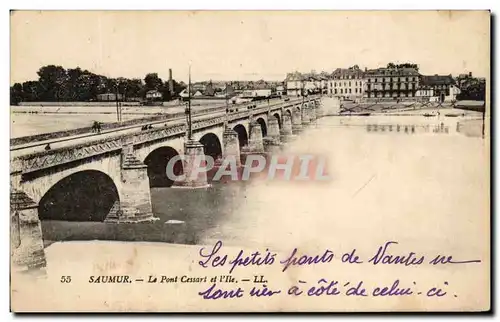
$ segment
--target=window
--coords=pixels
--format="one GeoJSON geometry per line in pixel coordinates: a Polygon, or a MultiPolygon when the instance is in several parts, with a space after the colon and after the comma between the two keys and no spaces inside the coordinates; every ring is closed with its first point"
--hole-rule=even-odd
{"type": "Polygon", "coordinates": [[[347,87],[347,83],[345,81],[344,83],[344,87],[347,87]]]}
{"type": "Polygon", "coordinates": [[[357,94],[358,93],[358,89],[356,87],[355,89],[355,93],[357,94]]]}
{"type": "Polygon", "coordinates": [[[337,82],[334,82],[334,87],[337,87],[337,82]]]}
{"type": "Polygon", "coordinates": [[[343,89],[340,89],[340,94],[343,94],[343,89]]]}
{"type": "Polygon", "coordinates": [[[351,81],[349,81],[349,87],[351,87],[351,81]]]}
{"type": "Polygon", "coordinates": [[[375,78],[374,82],[376,83],[377,82],[377,78],[375,78]]]}
{"type": "Polygon", "coordinates": [[[351,94],[352,93],[352,89],[350,87],[349,89],[349,93],[351,94]]]}

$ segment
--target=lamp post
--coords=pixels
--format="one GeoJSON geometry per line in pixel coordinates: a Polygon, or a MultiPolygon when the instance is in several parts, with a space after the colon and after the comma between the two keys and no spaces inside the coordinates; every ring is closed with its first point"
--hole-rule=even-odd
{"type": "Polygon", "coordinates": [[[228,102],[228,85],[226,81],[225,88],[225,107],[226,107],[225,111],[224,124],[224,131],[228,126],[228,115],[229,111],[228,102]]]}
{"type": "Polygon", "coordinates": [[[187,124],[187,136],[188,140],[192,140],[192,124],[191,105],[191,64],[189,64],[189,70],[188,89],[188,103],[185,111],[187,124]]]}
{"type": "Polygon", "coordinates": [[[122,121],[121,112],[121,107],[119,103],[119,97],[118,99],[119,91],[119,82],[120,81],[116,80],[115,87],[116,88],[115,93],[116,110],[117,112],[117,121],[120,122],[122,121]]]}
{"type": "Polygon", "coordinates": [[[184,181],[179,183],[182,186],[190,188],[204,188],[209,186],[207,180],[207,173],[203,171],[200,174],[199,168],[206,165],[205,153],[205,149],[204,145],[197,141],[193,140],[192,133],[191,96],[191,63],[189,67],[188,96],[188,105],[185,112],[187,120],[187,134],[186,132],[187,139],[184,145],[184,153],[185,157],[183,166],[185,177],[184,181]]]}

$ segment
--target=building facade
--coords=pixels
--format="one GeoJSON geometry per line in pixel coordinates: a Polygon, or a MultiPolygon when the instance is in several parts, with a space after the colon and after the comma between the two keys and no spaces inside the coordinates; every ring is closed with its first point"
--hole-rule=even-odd
{"type": "Polygon", "coordinates": [[[363,97],[368,100],[375,99],[396,99],[417,98],[417,92],[420,86],[420,76],[416,68],[400,67],[390,67],[386,68],[380,68],[368,70],[364,73],[365,81],[364,93],[363,97]]]}
{"type": "Polygon", "coordinates": [[[146,94],[146,99],[149,100],[161,100],[162,98],[162,94],[157,90],[149,90],[146,94]]]}
{"type": "Polygon", "coordinates": [[[295,73],[288,73],[285,79],[286,89],[286,94],[289,96],[298,96],[302,95],[302,93],[304,86],[304,78],[302,74],[298,72],[293,72],[295,73]]]}
{"type": "Polygon", "coordinates": [[[417,92],[417,96],[427,101],[450,102],[455,101],[457,96],[461,92],[452,76],[450,75],[440,76],[442,75],[424,76],[422,75],[420,78],[420,86],[417,92]]]}
{"type": "Polygon", "coordinates": [[[278,85],[276,88],[276,95],[282,97],[280,96],[286,95],[285,87],[282,85],[278,85]]]}
{"type": "Polygon", "coordinates": [[[330,78],[327,83],[328,87],[327,93],[332,96],[341,98],[342,99],[357,100],[363,97],[364,91],[364,72],[355,66],[346,69],[338,68],[332,73],[330,78]]]}

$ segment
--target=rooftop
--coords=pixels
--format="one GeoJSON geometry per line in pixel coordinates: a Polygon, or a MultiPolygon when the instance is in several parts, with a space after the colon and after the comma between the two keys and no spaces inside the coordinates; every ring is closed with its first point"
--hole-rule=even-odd
{"type": "Polygon", "coordinates": [[[375,76],[389,76],[393,75],[396,76],[403,75],[416,76],[420,75],[417,69],[413,68],[404,67],[402,68],[388,68],[382,67],[384,68],[371,69],[366,71],[365,74],[375,76]]]}
{"type": "Polygon", "coordinates": [[[455,81],[451,75],[438,75],[426,76],[422,75],[421,78],[421,84],[425,86],[426,85],[432,86],[433,85],[448,85],[455,84],[455,81]]]}

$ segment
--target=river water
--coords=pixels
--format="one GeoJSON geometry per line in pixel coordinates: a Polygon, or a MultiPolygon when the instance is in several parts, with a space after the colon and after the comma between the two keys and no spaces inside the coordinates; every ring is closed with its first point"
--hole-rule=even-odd
{"type": "MultiPolygon", "coordinates": [[[[131,224],[106,224],[99,222],[80,222],[42,221],[43,234],[46,244],[47,278],[12,285],[25,285],[25,290],[16,289],[17,302],[41,310],[48,307],[69,311],[81,309],[83,304],[97,311],[254,311],[320,311],[467,310],[488,309],[490,277],[489,148],[487,140],[481,138],[481,121],[477,116],[455,117],[387,116],[321,118],[276,153],[297,155],[303,153],[325,157],[329,180],[292,182],[265,179],[264,175],[246,182],[214,183],[210,189],[190,190],[170,188],[156,188],[151,190],[155,222],[131,224]],[[246,301],[206,301],[198,293],[208,288],[208,283],[184,283],[148,284],[148,276],[208,277],[229,274],[230,266],[203,268],[200,263],[219,240],[224,244],[219,253],[233,260],[241,249],[247,257],[255,251],[278,253],[275,265],[238,267],[232,274],[247,293],[254,284],[245,281],[261,274],[269,281],[268,287],[285,292],[290,286],[305,282],[304,291],[321,279],[354,285],[361,280],[369,291],[375,287],[389,287],[398,281],[400,287],[411,287],[415,296],[364,297],[292,297],[252,298],[246,301]],[[394,256],[425,256],[426,262],[418,266],[406,266],[401,264],[373,265],[368,260],[387,242],[393,242],[388,253],[394,256]],[[289,267],[284,273],[280,261],[287,258],[298,248],[298,255],[321,256],[327,249],[335,254],[333,262],[289,267]],[[96,284],[88,282],[91,275],[125,275],[145,280],[128,284],[96,284]],[[452,256],[454,260],[480,260],[482,263],[435,265],[427,263],[437,255],[452,256]],[[340,260],[351,251],[360,257],[363,264],[346,264],[340,260]],[[421,296],[431,288],[441,288],[448,294],[440,298],[421,296]],[[73,284],[60,284],[61,276],[71,276],[73,284]]],[[[236,285],[222,283],[220,287],[227,291],[236,285]]]]}
{"type": "Polygon", "coordinates": [[[152,223],[130,224],[108,224],[93,222],[75,223],[48,221],[41,223],[46,241],[103,239],[108,240],[168,242],[187,244],[212,244],[219,240],[228,245],[251,247],[272,247],[276,249],[287,249],[292,244],[312,248],[324,245],[354,245],[371,242],[377,245],[391,239],[419,246],[421,240],[431,241],[421,245],[439,244],[441,249],[448,251],[460,250],[462,254],[482,253],[485,239],[484,228],[489,219],[489,194],[488,147],[485,140],[480,137],[457,132],[457,122],[465,124],[472,122],[461,117],[383,116],[364,117],[326,117],[318,120],[282,148],[278,153],[296,155],[302,153],[325,157],[329,181],[287,181],[259,179],[244,182],[214,183],[210,189],[192,190],[169,188],[153,188],[151,192],[154,215],[160,219],[152,223]]]}

